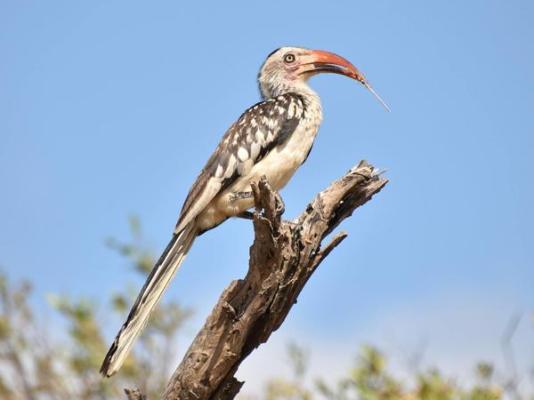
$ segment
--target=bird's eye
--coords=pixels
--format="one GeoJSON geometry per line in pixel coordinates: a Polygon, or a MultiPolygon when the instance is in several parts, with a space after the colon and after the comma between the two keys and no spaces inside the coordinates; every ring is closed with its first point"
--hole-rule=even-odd
{"type": "Polygon", "coordinates": [[[284,62],[289,64],[294,62],[295,60],[295,55],[291,53],[289,53],[284,56],[284,62]]]}

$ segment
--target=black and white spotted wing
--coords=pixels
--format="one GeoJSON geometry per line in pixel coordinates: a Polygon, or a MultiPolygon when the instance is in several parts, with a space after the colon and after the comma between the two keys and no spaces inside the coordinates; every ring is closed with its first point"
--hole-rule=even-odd
{"type": "Polygon", "coordinates": [[[239,177],[244,176],[249,172],[253,165],[260,161],[270,150],[286,142],[296,128],[305,113],[305,106],[301,97],[293,93],[288,93],[275,98],[259,103],[245,111],[241,116],[228,130],[194,183],[184,203],[176,229],[176,233],[180,232],[190,222],[221,192],[235,182],[239,177]]]}

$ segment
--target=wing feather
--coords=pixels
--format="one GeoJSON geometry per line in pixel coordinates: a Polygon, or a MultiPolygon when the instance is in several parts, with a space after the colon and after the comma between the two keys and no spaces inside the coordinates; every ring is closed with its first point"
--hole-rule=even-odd
{"type": "Polygon", "coordinates": [[[284,143],[294,131],[305,112],[305,105],[303,99],[295,93],[288,93],[274,98],[261,102],[248,109],[240,117],[227,131],[192,186],[183,206],[176,228],[177,233],[197,216],[217,195],[237,180],[240,176],[244,176],[256,162],[260,160],[275,147],[284,143]]]}

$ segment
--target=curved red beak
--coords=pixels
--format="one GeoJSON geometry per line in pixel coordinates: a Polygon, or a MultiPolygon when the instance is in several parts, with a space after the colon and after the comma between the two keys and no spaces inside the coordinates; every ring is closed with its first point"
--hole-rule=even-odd
{"type": "Polygon", "coordinates": [[[303,74],[330,73],[335,73],[347,76],[358,81],[366,87],[377,99],[384,107],[388,111],[390,111],[389,107],[370,85],[364,76],[354,65],[344,58],[334,53],[320,50],[312,50],[306,57],[299,72],[303,74]]]}

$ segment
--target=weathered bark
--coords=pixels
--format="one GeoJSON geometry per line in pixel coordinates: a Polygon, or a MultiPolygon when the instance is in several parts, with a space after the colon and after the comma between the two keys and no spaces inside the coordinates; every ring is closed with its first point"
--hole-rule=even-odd
{"type": "Polygon", "coordinates": [[[386,185],[387,180],[381,177],[372,166],[363,161],[344,176],[319,193],[295,221],[282,221],[283,204],[279,196],[271,190],[265,179],[253,185],[256,208],[253,218],[255,238],[250,250],[249,269],[245,279],[233,281],[222,294],[213,310],[171,378],[163,396],[167,400],[226,400],[234,398],[243,384],[233,377],[241,362],[262,343],[266,342],[271,334],[280,327],[307,281],[322,261],[346,237],[347,233],[338,233],[326,246],[321,246],[323,239],[357,208],[368,201],[386,185]]]}
{"type": "Polygon", "coordinates": [[[145,395],[143,395],[139,389],[124,389],[124,391],[126,395],[128,400],[147,400],[145,395]]]}

